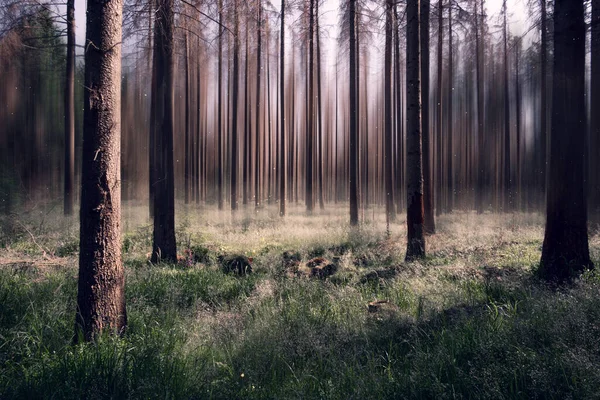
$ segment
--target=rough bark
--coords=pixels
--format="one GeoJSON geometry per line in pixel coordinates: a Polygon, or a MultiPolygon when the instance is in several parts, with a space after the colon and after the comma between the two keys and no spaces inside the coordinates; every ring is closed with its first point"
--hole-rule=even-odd
{"type": "Polygon", "coordinates": [[[285,159],[285,93],[285,85],[284,87],[285,76],[285,0],[281,0],[281,7],[280,54],[280,97],[280,117],[279,168],[279,207],[279,213],[281,217],[285,216],[286,210],[286,182],[285,159]]]}
{"type": "Polygon", "coordinates": [[[408,240],[406,256],[406,260],[410,261],[425,256],[425,243],[423,225],[424,221],[423,188],[422,153],[421,128],[421,104],[420,81],[419,16],[420,0],[408,0],[407,5],[407,123],[407,175],[406,179],[407,195],[407,212],[408,240]]]}
{"type": "Polygon", "coordinates": [[[80,216],[80,248],[75,341],[92,340],[102,332],[122,333],[127,323],[125,300],[124,274],[121,256],[121,230],[120,141],[121,119],[121,44],[122,0],[88,0],[87,9],[85,67],[84,116],[84,134],[82,158],[82,184],[80,216]]]}
{"type": "Polygon", "coordinates": [[[580,273],[585,269],[593,267],[589,254],[587,223],[587,200],[585,196],[585,168],[586,124],[585,83],[585,29],[583,0],[556,0],[554,20],[554,65],[551,135],[549,173],[546,213],[546,226],[539,273],[542,278],[553,281],[565,281],[580,273]]]}

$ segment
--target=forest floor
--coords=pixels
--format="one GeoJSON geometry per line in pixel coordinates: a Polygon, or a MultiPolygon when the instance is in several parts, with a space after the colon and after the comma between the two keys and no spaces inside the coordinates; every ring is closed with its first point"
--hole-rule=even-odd
{"type": "MultiPolygon", "coordinates": [[[[146,217],[147,207],[130,204],[123,208],[123,259],[125,263],[128,327],[124,338],[102,337],[96,344],[71,345],[75,319],[78,231],[75,220],[65,220],[54,207],[38,207],[0,220],[0,398],[185,398],[275,398],[279,399],[452,398],[600,398],[600,273],[590,271],[570,286],[556,289],[547,286],[535,278],[543,236],[543,216],[536,214],[482,214],[459,212],[437,218],[437,234],[427,238],[427,258],[420,262],[405,263],[406,221],[401,215],[387,233],[382,210],[369,210],[360,229],[349,229],[347,208],[331,208],[307,218],[302,207],[292,208],[285,220],[279,218],[275,207],[232,217],[230,211],[219,212],[214,208],[178,209],[177,236],[181,261],[177,264],[148,264],[153,229],[146,217]],[[251,259],[252,274],[225,273],[222,256],[245,255],[251,259]]],[[[600,266],[600,235],[589,238],[593,260],[600,266]]]]}

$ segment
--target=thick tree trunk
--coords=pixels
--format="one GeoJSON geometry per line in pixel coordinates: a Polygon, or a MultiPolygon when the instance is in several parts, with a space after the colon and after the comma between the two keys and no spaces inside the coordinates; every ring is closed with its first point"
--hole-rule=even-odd
{"type": "Polygon", "coordinates": [[[357,92],[356,88],[357,84],[356,57],[356,38],[355,33],[356,11],[356,0],[349,0],[349,30],[350,34],[349,39],[349,93],[350,115],[349,128],[350,132],[349,137],[349,168],[350,166],[349,179],[350,213],[350,224],[354,226],[358,225],[358,187],[357,183],[358,173],[357,118],[357,92]]]}
{"type": "Polygon", "coordinates": [[[175,262],[177,258],[176,249],[174,211],[174,170],[173,147],[174,113],[174,25],[173,0],[158,0],[155,27],[155,48],[154,52],[157,84],[156,91],[151,94],[155,99],[155,107],[153,111],[155,144],[156,148],[156,173],[154,185],[154,220],[153,247],[151,261],[155,263],[160,261],[175,262]]]}
{"type": "Polygon", "coordinates": [[[408,0],[407,7],[407,183],[407,212],[408,242],[406,256],[406,260],[410,261],[425,256],[425,242],[423,225],[424,221],[422,156],[421,127],[421,98],[419,73],[420,75],[419,22],[419,12],[420,0],[408,0]]]}
{"type": "Polygon", "coordinates": [[[81,340],[91,341],[104,330],[119,334],[125,329],[127,322],[125,303],[125,291],[124,272],[121,257],[121,225],[120,144],[121,118],[121,46],[122,0],[88,0],[87,9],[86,43],[85,60],[84,123],[84,134],[82,160],[82,184],[80,218],[80,250],[75,341],[81,340]]]}
{"type": "Polygon", "coordinates": [[[424,232],[427,234],[435,234],[435,229],[433,187],[431,168],[431,136],[429,120],[429,69],[430,65],[429,48],[430,39],[429,36],[429,24],[430,0],[420,0],[420,18],[419,25],[420,29],[421,89],[422,104],[421,113],[422,139],[423,190],[424,212],[424,232]]]}
{"type": "Polygon", "coordinates": [[[75,71],[75,9],[74,0],[67,0],[67,43],[66,66],[66,75],[64,101],[65,115],[64,125],[65,131],[64,164],[64,215],[73,215],[74,192],[75,136],[75,106],[74,93],[75,71]]]}
{"type": "Polygon", "coordinates": [[[281,0],[281,7],[280,54],[280,105],[280,117],[279,168],[279,178],[280,182],[279,191],[279,213],[281,217],[285,216],[286,210],[286,181],[285,158],[285,105],[285,85],[284,87],[285,76],[285,0],[281,0]]]}
{"type": "Polygon", "coordinates": [[[589,254],[587,223],[587,200],[585,196],[585,174],[586,120],[585,87],[585,29],[583,0],[556,0],[554,18],[554,66],[550,155],[546,216],[546,226],[539,275],[547,280],[566,281],[585,269],[593,267],[589,254]]]}

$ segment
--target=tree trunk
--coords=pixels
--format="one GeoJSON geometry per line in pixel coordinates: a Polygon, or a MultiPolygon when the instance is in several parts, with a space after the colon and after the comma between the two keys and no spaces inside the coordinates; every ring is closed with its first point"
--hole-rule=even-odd
{"type": "Polygon", "coordinates": [[[317,138],[318,142],[318,180],[319,202],[320,210],[324,210],[323,181],[323,138],[322,115],[322,102],[321,79],[321,65],[320,42],[319,19],[319,1],[317,0],[316,3],[315,21],[316,29],[316,56],[317,64],[316,68],[317,76],[317,118],[318,134],[317,138]]]}
{"type": "Polygon", "coordinates": [[[435,229],[433,189],[433,184],[431,176],[431,158],[430,154],[431,148],[430,140],[431,136],[429,121],[429,58],[429,24],[430,0],[421,0],[419,25],[420,31],[421,89],[422,102],[421,115],[422,137],[423,192],[424,210],[424,232],[427,234],[435,234],[435,229]]]}
{"type": "Polygon", "coordinates": [[[281,6],[280,57],[280,105],[280,126],[279,173],[280,186],[279,189],[279,213],[281,217],[285,216],[286,210],[286,181],[285,158],[285,88],[284,84],[285,78],[285,14],[285,0],[281,0],[281,6]]]}
{"type": "Polygon", "coordinates": [[[389,223],[395,219],[394,204],[393,171],[392,173],[392,140],[393,136],[392,123],[392,72],[391,68],[392,60],[392,45],[393,23],[393,6],[391,0],[386,0],[385,48],[384,63],[384,82],[385,114],[385,185],[386,207],[386,221],[389,231],[389,223]]]}
{"type": "MultiPolygon", "coordinates": [[[[184,201],[186,205],[190,203],[190,188],[191,182],[190,177],[191,173],[190,162],[190,111],[189,113],[190,105],[190,79],[189,56],[189,49],[188,32],[186,27],[186,31],[184,35],[185,57],[185,118],[184,151],[184,201]]],[[[195,146],[191,146],[193,150],[195,146]]]]}
{"type": "Polygon", "coordinates": [[[120,144],[121,120],[121,48],[122,0],[88,0],[87,10],[86,42],[94,46],[86,46],[85,57],[84,124],[84,134],[82,160],[82,184],[80,216],[80,248],[75,341],[92,340],[104,331],[121,334],[127,325],[124,272],[121,257],[121,225],[120,144]]]}
{"type": "Polygon", "coordinates": [[[260,140],[261,136],[260,127],[260,96],[261,64],[262,26],[262,7],[261,0],[258,0],[258,10],[257,33],[257,62],[256,85],[256,95],[255,128],[255,148],[254,191],[255,208],[258,208],[261,200],[260,195],[260,140]]]}
{"type": "Polygon", "coordinates": [[[232,211],[238,210],[238,199],[237,190],[238,184],[237,180],[239,156],[238,155],[238,135],[237,131],[238,127],[238,105],[239,101],[238,97],[239,85],[239,26],[238,1],[234,0],[234,33],[233,56],[233,82],[232,87],[231,136],[231,202],[232,211]]]}
{"type": "Polygon", "coordinates": [[[541,6],[541,46],[540,50],[541,54],[540,67],[541,82],[540,91],[541,107],[540,124],[540,158],[539,185],[539,193],[544,199],[546,194],[547,178],[546,169],[547,171],[547,118],[548,107],[547,104],[547,19],[546,0],[540,0],[541,6]]]}
{"type": "Polygon", "coordinates": [[[250,117],[249,76],[249,53],[248,49],[249,45],[249,22],[247,16],[245,27],[245,60],[244,99],[244,138],[243,171],[243,181],[242,190],[243,204],[245,207],[248,203],[249,192],[248,194],[249,181],[251,176],[250,145],[250,117]]]}
{"type": "Polygon", "coordinates": [[[442,152],[443,104],[443,49],[443,4],[442,0],[438,0],[438,32],[437,55],[437,120],[436,129],[437,133],[436,138],[436,172],[434,181],[437,191],[435,201],[436,207],[436,215],[440,216],[443,210],[442,201],[443,186],[442,185],[443,181],[442,176],[443,172],[442,161],[443,161],[442,152]]]}
{"type": "Polygon", "coordinates": [[[505,212],[513,211],[513,194],[511,170],[511,161],[510,157],[511,153],[510,128],[510,112],[509,91],[508,68],[508,38],[507,11],[506,0],[503,0],[503,30],[504,36],[503,40],[504,50],[504,186],[504,204],[503,208],[505,212]]]}
{"type": "Polygon", "coordinates": [[[223,136],[222,121],[222,63],[223,41],[223,36],[224,32],[222,27],[223,21],[223,0],[218,0],[219,26],[218,51],[218,73],[217,114],[217,174],[218,208],[219,210],[223,210],[224,206],[223,189],[223,147],[222,140],[223,136]]]}
{"type": "Polygon", "coordinates": [[[450,0],[448,7],[448,77],[448,91],[447,100],[448,104],[447,113],[447,136],[448,140],[447,145],[447,180],[446,184],[447,190],[447,201],[446,210],[448,213],[452,212],[454,205],[454,181],[453,163],[454,159],[453,138],[453,56],[453,36],[452,13],[452,0],[450,0]]]}
{"type": "Polygon", "coordinates": [[[423,191],[422,152],[421,131],[421,98],[419,73],[420,75],[419,23],[419,12],[420,0],[408,0],[407,7],[407,110],[407,210],[408,242],[406,256],[406,260],[410,261],[425,256],[425,244],[423,224],[424,220],[423,191]]]}
{"type": "Polygon", "coordinates": [[[356,11],[356,0],[349,0],[349,87],[350,120],[349,125],[350,132],[349,139],[349,164],[350,168],[349,177],[350,215],[350,224],[354,226],[358,225],[358,186],[357,184],[358,172],[357,119],[357,107],[356,88],[357,84],[356,57],[356,40],[355,33],[356,11]]]}
{"type": "Polygon", "coordinates": [[[600,0],[592,0],[591,42],[591,75],[590,79],[591,93],[590,140],[590,162],[589,166],[590,190],[590,215],[592,229],[597,232],[600,221],[600,159],[598,155],[600,154],[600,112],[597,111],[600,109],[600,0]]]}
{"type": "Polygon", "coordinates": [[[65,119],[64,123],[65,133],[64,162],[64,215],[69,216],[73,214],[74,192],[74,188],[75,138],[75,105],[74,94],[75,72],[75,9],[74,0],[67,0],[67,43],[66,66],[66,75],[64,101],[65,113],[65,119]]]}
{"type": "Polygon", "coordinates": [[[485,160],[487,159],[485,141],[484,124],[483,117],[484,119],[483,78],[483,57],[481,31],[480,33],[481,25],[480,18],[484,19],[479,13],[483,14],[483,7],[478,9],[476,0],[475,14],[476,62],[477,119],[478,153],[476,200],[476,207],[477,213],[483,213],[483,205],[485,174],[485,160]]]}
{"type": "Polygon", "coordinates": [[[153,246],[151,262],[155,263],[160,261],[175,262],[177,258],[176,249],[174,211],[174,173],[173,150],[174,108],[174,23],[173,0],[158,0],[155,27],[155,43],[154,52],[157,84],[156,91],[151,94],[155,99],[155,107],[153,111],[155,144],[156,148],[156,180],[154,184],[154,221],[153,246]]]}
{"type": "Polygon", "coordinates": [[[585,160],[584,155],[586,144],[585,63],[585,37],[586,33],[583,0],[556,0],[554,18],[554,66],[550,155],[545,234],[539,273],[542,278],[554,281],[566,281],[584,270],[593,267],[589,254],[587,223],[587,200],[585,196],[585,160]]]}

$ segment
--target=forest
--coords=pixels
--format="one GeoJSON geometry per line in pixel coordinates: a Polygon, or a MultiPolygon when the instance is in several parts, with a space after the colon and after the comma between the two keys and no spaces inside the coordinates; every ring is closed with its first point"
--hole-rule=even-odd
{"type": "Polygon", "coordinates": [[[481,399],[598,398],[600,391],[600,274],[593,268],[600,263],[600,135],[600,0],[225,0],[1,0],[0,5],[0,398],[115,399],[127,398],[226,399],[476,398],[481,399]]]}

